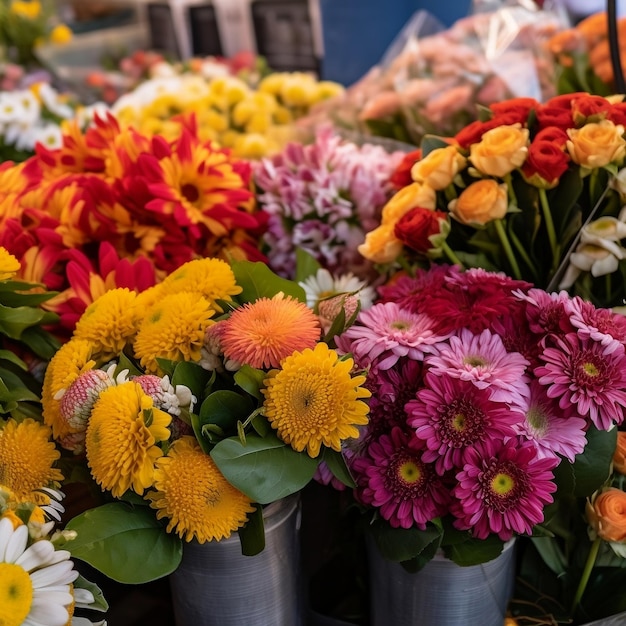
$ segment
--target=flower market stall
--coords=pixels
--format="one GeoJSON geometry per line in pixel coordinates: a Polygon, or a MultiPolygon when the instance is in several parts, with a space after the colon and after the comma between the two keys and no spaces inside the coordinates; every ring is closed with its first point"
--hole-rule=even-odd
{"type": "MultiPolygon", "coordinates": [[[[0,563],[0,623],[9,626],[138,626],[418,626],[612,626],[626,620],[626,116],[623,23],[614,3],[592,16],[573,15],[557,2],[475,0],[449,27],[419,6],[377,64],[353,84],[341,84],[306,68],[276,69],[254,49],[231,55],[175,58],[166,50],[130,47],[93,66],[59,72],[52,50],[72,36],[66,2],[0,1],[0,563]]],[[[315,20],[294,0],[285,13],[314,28],[315,20]]],[[[236,2],[238,10],[260,11],[261,3],[236,2]]]]}

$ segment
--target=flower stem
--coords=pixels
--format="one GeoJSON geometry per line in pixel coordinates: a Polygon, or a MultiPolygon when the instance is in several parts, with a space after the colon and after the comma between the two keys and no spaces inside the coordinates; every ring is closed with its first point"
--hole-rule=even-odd
{"type": "Polygon", "coordinates": [[[507,258],[511,267],[514,278],[519,280],[522,278],[519,267],[515,258],[514,254],[504,228],[502,219],[495,219],[493,221],[499,238],[507,258]]]}
{"type": "Polygon", "coordinates": [[[570,616],[573,616],[575,611],[580,603],[595,563],[602,540],[600,537],[596,537],[590,549],[576,592],[571,608],[570,616]]]}
{"type": "Polygon", "coordinates": [[[553,259],[552,264],[552,271],[558,266],[558,260],[557,256],[558,252],[558,245],[553,221],[547,197],[546,190],[540,187],[539,192],[540,203],[547,232],[553,259]]]}
{"type": "Polygon", "coordinates": [[[538,278],[537,271],[534,265],[524,247],[513,231],[509,234],[513,245],[519,254],[522,259],[530,269],[533,275],[533,282],[537,282],[538,278]]]}
{"type": "Polygon", "coordinates": [[[512,177],[510,173],[503,176],[503,178],[507,186],[509,194],[509,199],[510,203],[517,207],[518,205],[516,195],[512,183],[512,177]]]}
{"type": "Polygon", "coordinates": [[[441,243],[441,249],[453,264],[460,266],[461,269],[465,269],[464,265],[457,256],[454,251],[450,248],[446,242],[441,243]]]}

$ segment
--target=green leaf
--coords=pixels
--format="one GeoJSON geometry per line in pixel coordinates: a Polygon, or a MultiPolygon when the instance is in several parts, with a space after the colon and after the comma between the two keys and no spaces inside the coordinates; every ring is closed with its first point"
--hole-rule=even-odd
{"type": "Polygon", "coordinates": [[[557,542],[552,537],[532,537],[531,540],[546,565],[558,576],[562,575],[566,572],[567,566],[567,560],[564,555],[557,542]]]}
{"type": "Polygon", "coordinates": [[[4,334],[13,339],[20,339],[21,335],[26,328],[40,324],[45,317],[45,312],[39,309],[24,307],[11,308],[0,305],[0,331],[4,334]]]}
{"type": "Polygon", "coordinates": [[[321,267],[320,263],[309,253],[301,247],[296,247],[296,263],[295,282],[302,282],[311,276],[316,274],[321,267]]]}
{"type": "Polygon", "coordinates": [[[607,480],[610,474],[611,464],[617,441],[617,428],[607,431],[601,431],[594,427],[590,427],[586,433],[587,443],[583,452],[575,457],[575,461],[572,466],[574,474],[575,486],[575,495],[579,497],[589,496],[607,480]]]}
{"type": "Polygon", "coordinates": [[[430,560],[440,545],[444,531],[432,524],[428,524],[425,530],[414,528],[392,528],[386,520],[377,519],[368,527],[382,556],[389,560],[399,562],[410,561],[426,551],[430,560]]]}
{"type": "Polygon", "coordinates": [[[224,432],[231,433],[236,429],[236,425],[238,421],[244,422],[250,415],[254,409],[253,404],[249,396],[245,396],[236,392],[228,390],[219,390],[210,394],[203,402],[200,408],[199,415],[200,425],[211,424],[219,426],[224,432]]]}
{"type": "Polygon", "coordinates": [[[484,539],[475,539],[466,535],[465,540],[461,542],[443,546],[445,556],[456,563],[461,566],[469,566],[484,563],[495,559],[502,551],[504,542],[495,535],[491,535],[484,539]]]}
{"type": "Polygon", "coordinates": [[[73,584],[75,588],[85,589],[90,592],[91,592],[94,598],[94,602],[88,605],[89,610],[104,612],[108,611],[109,607],[108,603],[106,600],[102,591],[98,585],[86,579],[80,574],[73,584]]]}
{"type": "Polygon", "coordinates": [[[28,367],[25,362],[21,359],[13,352],[9,350],[4,350],[0,349],[0,360],[9,361],[14,364],[22,370],[28,371],[28,367]]]}
{"type": "Polygon", "coordinates": [[[124,370],[129,370],[129,376],[138,376],[144,373],[139,367],[134,360],[133,360],[125,353],[121,353],[119,356],[118,364],[115,370],[115,377],[124,370]]]}
{"type": "MultiPolygon", "coordinates": [[[[37,356],[45,361],[49,361],[58,350],[61,344],[54,336],[40,327],[34,326],[24,330],[21,336],[20,341],[37,356]]],[[[45,321],[46,325],[51,322],[45,321]]],[[[56,315],[53,321],[56,322],[56,315]]]]}
{"type": "Polygon", "coordinates": [[[196,364],[185,361],[181,361],[176,364],[172,373],[171,384],[175,387],[178,385],[183,385],[189,388],[194,396],[198,399],[203,397],[205,388],[213,373],[196,364]]]}
{"type": "Polygon", "coordinates": [[[260,390],[263,386],[264,381],[268,374],[262,370],[256,369],[244,364],[233,376],[235,383],[250,395],[262,401],[264,397],[260,390]]]}
{"type": "Polygon", "coordinates": [[[429,153],[436,149],[443,148],[447,147],[449,144],[440,137],[433,135],[425,135],[420,144],[422,151],[422,158],[426,157],[429,153]]]}
{"type": "Polygon", "coordinates": [[[299,491],[312,480],[319,461],[310,457],[304,452],[297,452],[280,440],[272,433],[262,438],[252,433],[247,436],[246,446],[242,445],[238,438],[228,438],[218,443],[211,451],[211,456],[227,480],[255,502],[266,504],[299,491]]]}
{"type": "Polygon", "coordinates": [[[84,561],[113,580],[125,584],[142,584],[170,574],[179,566],[182,556],[182,542],[176,535],[167,533],[164,528],[156,519],[154,512],[147,507],[133,507],[120,502],[116,502],[103,505],[80,514],[68,522],[65,529],[77,531],[77,538],[65,545],[73,557],[84,561]]]}
{"type": "Polygon", "coordinates": [[[242,554],[246,556],[254,556],[262,552],[265,547],[265,532],[263,514],[263,506],[257,505],[254,512],[248,516],[248,521],[243,527],[238,530],[238,533],[241,545],[242,554]]]}
{"type": "Polygon", "coordinates": [[[271,271],[266,264],[259,262],[240,261],[231,264],[237,282],[244,290],[235,298],[239,303],[253,302],[262,297],[270,298],[281,292],[291,296],[302,302],[306,302],[305,292],[297,283],[280,277],[271,271]]]}
{"type": "Polygon", "coordinates": [[[356,484],[345,462],[343,454],[332,449],[326,448],[323,453],[322,459],[328,466],[333,475],[345,485],[350,488],[356,487],[356,484]]]}

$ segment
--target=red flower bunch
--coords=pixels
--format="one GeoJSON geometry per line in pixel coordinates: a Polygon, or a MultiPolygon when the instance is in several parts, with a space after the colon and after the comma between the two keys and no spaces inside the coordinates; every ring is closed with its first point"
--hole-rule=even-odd
{"type": "Polygon", "coordinates": [[[62,147],[52,150],[39,145],[35,156],[20,165],[5,164],[0,171],[0,244],[21,261],[22,277],[61,293],[47,304],[50,309],[60,314],[62,325],[70,331],[86,306],[108,289],[119,287],[141,290],[153,285],[182,264],[195,258],[210,257],[239,260],[265,260],[258,248],[258,241],[265,229],[265,215],[257,209],[251,181],[251,167],[249,162],[233,157],[231,153],[199,138],[193,116],[181,119],[183,130],[175,140],[145,136],[130,128],[121,128],[113,116],[96,120],[84,133],[75,125],[66,128],[62,147]]]}

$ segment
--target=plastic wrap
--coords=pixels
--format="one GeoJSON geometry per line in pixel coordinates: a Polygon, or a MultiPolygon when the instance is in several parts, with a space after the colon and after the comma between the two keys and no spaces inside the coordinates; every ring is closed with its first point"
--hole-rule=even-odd
{"type": "Polygon", "coordinates": [[[331,119],[336,126],[373,135],[387,137],[417,145],[425,134],[452,135],[477,117],[481,106],[512,97],[529,96],[541,101],[555,95],[555,70],[552,55],[545,49],[547,40],[567,25],[559,14],[521,0],[515,3],[497,3],[501,6],[494,10],[485,10],[485,3],[479,3],[472,14],[455,22],[450,29],[445,29],[428,12],[418,11],[405,26],[379,63],[341,97],[318,108],[314,115],[301,123],[317,123],[323,119],[331,119]]]}

